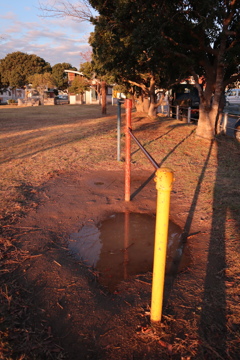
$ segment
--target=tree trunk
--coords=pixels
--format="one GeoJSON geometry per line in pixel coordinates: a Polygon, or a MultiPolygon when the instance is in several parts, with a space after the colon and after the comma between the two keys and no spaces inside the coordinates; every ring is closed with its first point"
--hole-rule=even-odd
{"type": "Polygon", "coordinates": [[[217,132],[219,117],[219,112],[221,109],[221,99],[223,90],[222,89],[222,82],[217,82],[214,84],[215,90],[213,97],[206,89],[204,97],[200,98],[199,115],[198,126],[196,131],[196,135],[209,139],[213,139],[217,132]]]}
{"type": "Polygon", "coordinates": [[[40,102],[39,103],[40,105],[44,105],[44,91],[43,90],[39,90],[40,96],[40,102]]]}
{"type": "Polygon", "coordinates": [[[132,88],[130,92],[132,103],[132,108],[135,109],[136,107],[135,98],[133,89],[132,88]]]}
{"type": "Polygon", "coordinates": [[[196,135],[207,139],[213,139],[215,135],[215,128],[216,118],[218,113],[218,109],[216,106],[209,108],[209,107],[202,104],[199,108],[199,117],[198,124],[196,132],[196,135]]]}
{"type": "Polygon", "coordinates": [[[101,86],[102,102],[102,114],[106,114],[107,110],[106,112],[106,82],[104,81],[101,82],[101,86]]]}
{"type": "Polygon", "coordinates": [[[219,110],[221,107],[221,101],[224,90],[225,90],[223,85],[225,68],[225,61],[226,39],[227,23],[223,25],[225,29],[222,36],[218,53],[212,66],[208,63],[205,63],[205,68],[208,80],[206,84],[206,88],[204,93],[199,89],[200,100],[199,117],[198,125],[196,135],[209,139],[213,139],[216,134],[217,127],[217,123],[219,119],[219,110]]]}
{"type": "Polygon", "coordinates": [[[152,75],[150,79],[150,86],[149,90],[150,98],[150,102],[148,110],[148,116],[152,117],[156,117],[156,108],[157,110],[155,99],[156,99],[155,90],[155,77],[152,75]]]}
{"type": "Polygon", "coordinates": [[[80,93],[80,104],[83,104],[83,93],[80,93]]]}
{"type": "Polygon", "coordinates": [[[135,105],[137,112],[144,112],[143,101],[143,97],[141,93],[135,100],[135,105]]]}
{"type": "Polygon", "coordinates": [[[147,94],[144,94],[143,101],[143,111],[147,113],[148,113],[149,109],[149,99],[147,94]]]}
{"type": "Polygon", "coordinates": [[[143,102],[141,97],[139,97],[135,100],[135,104],[137,112],[143,112],[143,102]]]}
{"type": "Polygon", "coordinates": [[[221,97],[220,101],[218,114],[217,116],[215,130],[216,128],[216,134],[220,134],[222,132],[221,121],[222,116],[220,115],[223,113],[226,101],[225,98],[224,90],[221,95],[221,97]]]}
{"type": "Polygon", "coordinates": [[[148,116],[152,117],[156,117],[156,109],[155,102],[153,103],[150,98],[150,102],[148,112],[148,116]]]}

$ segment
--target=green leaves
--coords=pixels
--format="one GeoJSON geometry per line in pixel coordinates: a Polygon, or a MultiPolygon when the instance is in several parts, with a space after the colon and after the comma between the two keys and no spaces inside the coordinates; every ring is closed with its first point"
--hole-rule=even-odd
{"type": "Polygon", "coordinates": [[[166,40],[161,36],[161,32],[166,14],[166,7],[164,1],[146,1],[120,0],[109,3],[104,1],[90,2],[94,7],[94,4],[101,15],[94,21],[95,27],[95,31],[91,36],[89,41],[93,49],[93,61],[94,67],[98,73],[103,74],[110,72],[117,81],[131,81],[148,86],[150,75],[154,74],[158,86],[165,87],[176,79],[170,79],[177,71],[178,65],[174,73],[168,71],[169,63],[169,53],[166,53],[166,40]],[[109,12],[107,8],[109,5],[109,12]]]}
{"type": "Polygon", "coordinates": [[[68,86],[68,80],[67,73],[64,72],[64,70],[68,70],[72,69],[73,70],[78,70],[70,64],[68,63],[56,63],[52,68],[52,74],[56,85],[58,89],[63,90],[67,88],[68,86]]]}
{"type": "Polygon", "coordinates": [[[29,84],[30,82],[32,86],[32,87],[39,90],[41,92],[48,89],[49,88],[51,88],[55,86],[55,82],[53,77],[51,73],[45,73],[41,74],[35,74],[28,77],[29,84]]]}
{"type": "Polygon", "coordinates": [[[74,80],[73,80],[71,85],[68,90],[69,94],[73,93],[74,94],[82,94],[87,90],[90,88],[89,83],[86,79],[81,76],[76,75],[74,80]]]}
{"type": "Polygon", "coordinates": [[[37,74],[41,74],[45,72],[51,72],[51,68],[50,64],[43,59],[33,54],[29,55],[18,51],[19,52],[14,52],[7,55],[4,59],[0,60],[0,71],[2,84],[5,86],[16,87],[20,87],[18,88],[24,87],[27,83],[27,79],[30,75],[37,74]]]}

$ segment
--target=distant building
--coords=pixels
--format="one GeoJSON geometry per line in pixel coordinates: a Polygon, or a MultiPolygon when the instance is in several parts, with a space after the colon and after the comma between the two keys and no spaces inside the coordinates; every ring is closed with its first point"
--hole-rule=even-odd
{"type": "MultiPolygon", "coordinates": [[[[101,98],[99,97],[99,93],[98,89],[100,86],[100,81],[97,79],[92,79],[94,80],[90,80],[90,90],[85,91],[83,95],[83,100],[81,95],[79,94],[80,95],[69,94],[69,100],[70,104],[81,104],[82,102],[86,104],[100,104],[101,102],[101,98]]],[[[72,84],[70,83],[74,80],[75,76],[80,76],[84,77],[83,73],[78,71],[70,70],[64,70],[68,75],[68,82],[70,86],[72,84]]],[[[113,101],[113,92],[112,90],[113,86],[111,85],[107,85],[107,103],[112,105],[113,101]]]]}
{"type": "Polygon", "coordinates": [[[17,103],[18,99],[24,99],[25,97],[25,90],[23,89],[18,89],[7,87],[9,88],[0,90],[0,104],[7,104],[9,100],[15,100],[17,103]]]}

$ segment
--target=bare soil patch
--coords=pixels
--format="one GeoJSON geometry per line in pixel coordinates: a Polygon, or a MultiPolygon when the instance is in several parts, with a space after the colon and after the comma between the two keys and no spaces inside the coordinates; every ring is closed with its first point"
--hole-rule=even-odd
{"type": "MultiPolygon", "coordinates": [[[[190,248],[192,261],[189,267],[171,277],[166,278],[162,324],[150,324],[151,272],[137,275],[120,283],[116,291],[112,293],[98,283],[98,272],[72,257],[67,246],[70,234],[76,231],[89,222],[96,224],[112,213],[128,211],[155,214],[156,195],[153,167],[136,146],[132,144],[132,202],[124,203],[124,161],[117,162],[116,125],[116,107],[109,107],[107,116],[102,117],[97,106],[65,106],[14,108],[0,107],[1,145],[0,169],[1,173],[1,280],[0,297],[2,311],[0,321],[0,359],[172,359],[238,359],[240,351],[240,315],[239,298],[240,281],[239,264],[240,196],[239,183],[240,165],[239,161],[240,145],[233,139],[221,136],[211,143],[195,137],[195,125],[161,117],[151,119],[139,113],[133,113],[133,131],[141,142],[159,164],[174,169],[175,179],[171,199],[171,219],[182,227],[185,245],[190,248]]],[[[122,159],[124,160],[124,137],[122,137],[122,159]]]]}

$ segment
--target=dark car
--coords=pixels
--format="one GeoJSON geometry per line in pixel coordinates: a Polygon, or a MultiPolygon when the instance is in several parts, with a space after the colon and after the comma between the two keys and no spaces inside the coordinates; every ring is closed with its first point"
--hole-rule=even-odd
{"type": "Polygon", "coordinates": [[[55,101],[55,102],[57,105],[61,105],[68,104],[69,103],[68,99],[68,95],[62,94],[64,95],[60,95],[56,96],[55,101]]]}
{"type": "Polygon", "coordinates": [[[58,94],[57,99],[62,100],[68,100],[68,95],[59,95],[58,94]]]}
{"type": "Polygon", "coordinates": [[[173,106],[173,110],[175,113],[174,108],[176,111],[176,106],[180,106],[179,112],[180,118],[186,118],[188,115],[188,109],[190,106],[191,110],[191,119],[193,120],[197,120],[199,116],[199,108],[200,100],[197,89],[191,89],[191,91],[182,93],[176,93],[172,104],[173,106]]]}
{"type": "Polygon", "coordinates": [[[234,127],[235,131],[234,129],[234,135],[236,139],[240,142],[240,118],[239,118],[234,127]]]}
{"type": "Polygon", "coordinates": [[[175,101],[176,105],[189,107],[194,108],[199,108],[200,101],[199,96],[194,93],[183,93],[185,94],[180,94],[176,96],[176,100],[175,101]]]}

